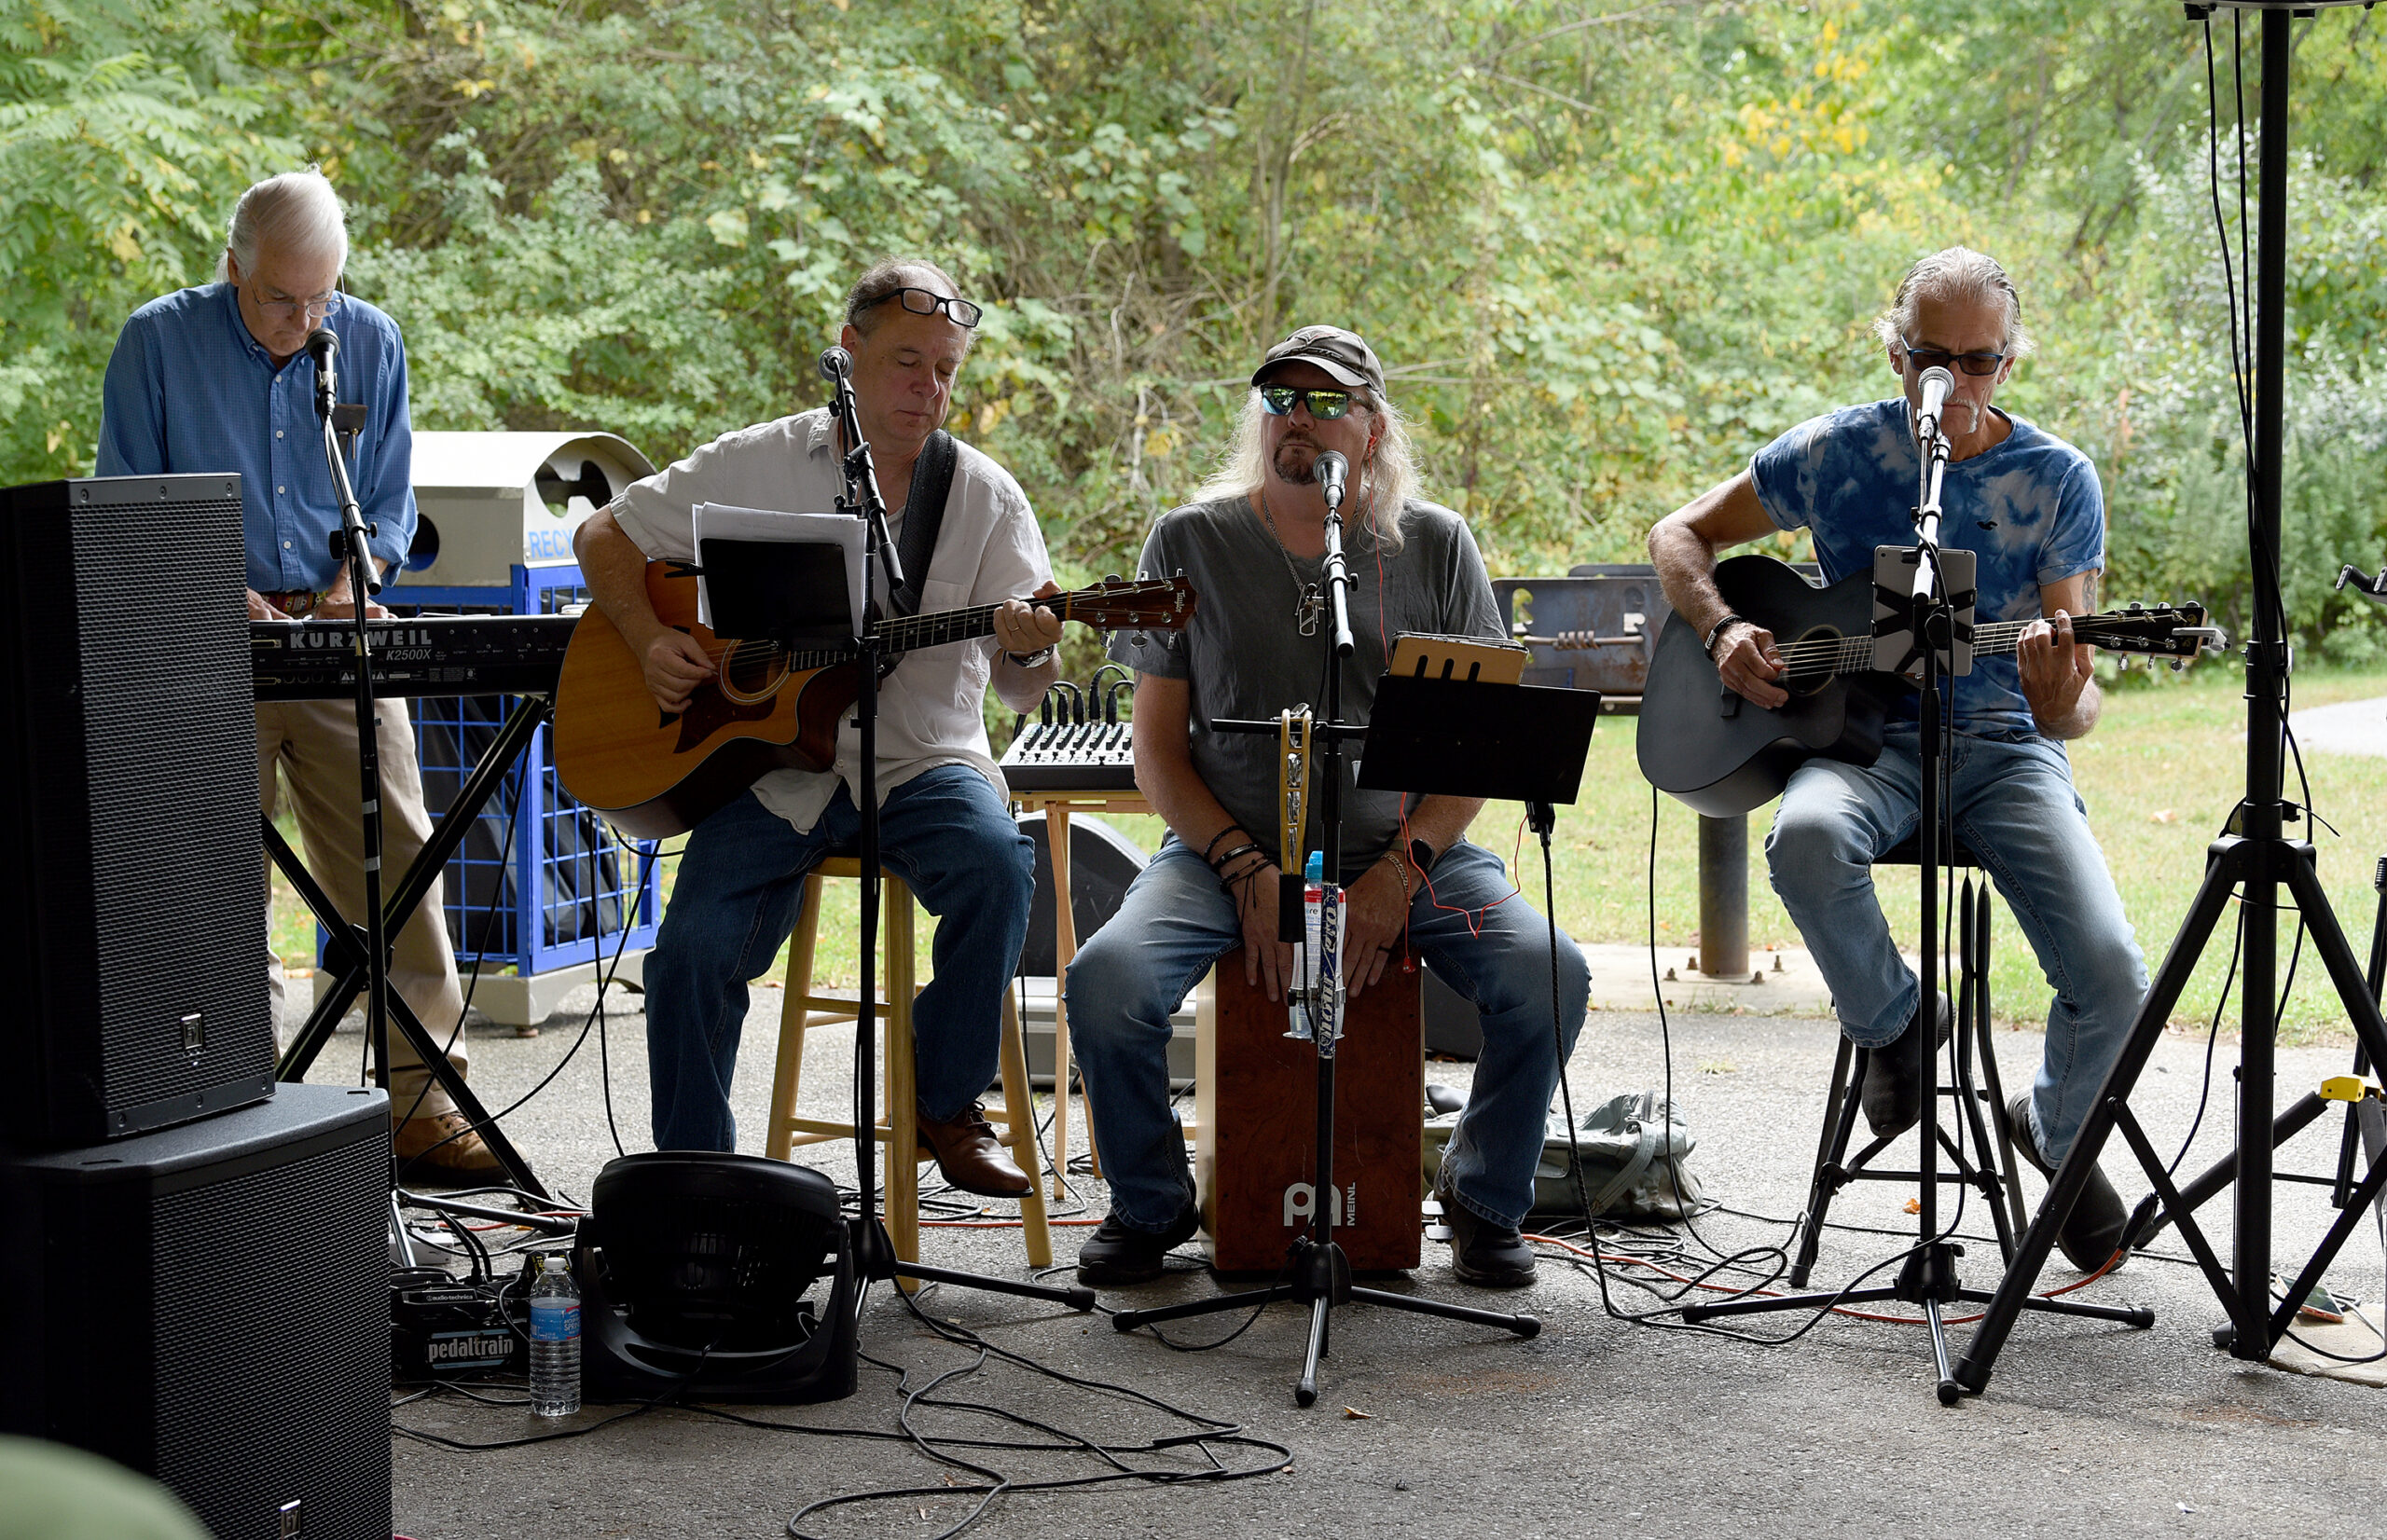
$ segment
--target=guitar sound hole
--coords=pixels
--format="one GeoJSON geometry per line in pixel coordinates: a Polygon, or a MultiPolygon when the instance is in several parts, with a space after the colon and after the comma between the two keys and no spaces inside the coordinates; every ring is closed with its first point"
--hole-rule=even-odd
{"type": "Polygon", "coordinates": [[[1793,661],[1790,668],[1777,682],[1792,696],[1810,696],[1819,693],[1836,678],[1836,670],[1828,660],[1834,655],[1842,635],[1832,627],[1818,627],[1801,635],[1785,651],[1793,661]]]}
{"type": "Polygon", "coordinates": [[[780,644],[766,641],[740,641],[733,644],[722,663],[720,680],[723,694],[741,704],[765,700],[777,691],[789,675],[788,655],[780,644]]]}

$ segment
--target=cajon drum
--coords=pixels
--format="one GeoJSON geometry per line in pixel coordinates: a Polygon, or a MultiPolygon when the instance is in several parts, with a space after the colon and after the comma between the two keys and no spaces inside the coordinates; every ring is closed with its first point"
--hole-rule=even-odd
{"type": "MultiPolygon", "coordinates": [[[[1287,1038],[1287,1008],[1245,980],[1241,948],[1221,956],[1197,1007],[1195,1164],[1211,1265],[1220,1272],[1274,1272],[1282,1266],[1291,1243],[1308,1228],[1317,1201],[1317,1062],[1312,1043],[1287,1038]]],[[[1349,1011],[1336,1057],[1333,1234],[1356,1272],[1414,1270],[1421,1259],[1423,1075],[1422,975],[1402,975],[1396,961],[1349,1011]]]]}

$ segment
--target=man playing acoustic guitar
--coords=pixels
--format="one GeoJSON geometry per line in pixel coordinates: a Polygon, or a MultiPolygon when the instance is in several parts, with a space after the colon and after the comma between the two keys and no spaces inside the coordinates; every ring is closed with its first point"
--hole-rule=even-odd
{"type": "MultiPolygon", "coordinates": [[[[871,446],[899,552],[906,524],[940,505],[943,518],[925,571],[905,571],[920,613],[994,604],[992,637],[910,652],[881,684],[877,751],[883,860],[940,920],[932,977],[915,1011],[919,1132],[949,1183],[984,1196],[1025,1195],[1029,1179],[999,1146],[977,1101],[996,1072],[1001,995],[1021,953],[1032,891],[1032,846],[1012,820],[981,717],[987,685],[1017,711],[1033,710],[1056,674],[1059,618],[1014,596],[1053,594],[1045,549],[1028,499],[1002,467],[939,431],[981,312],[934,264],[911,259],[875,266],[851,289],[843,331],[861,427],[871,446]],[[941,502],[923,488],[949,480],[941,502]]],[[[806,873],[857,835],[858,730],[850,718],[839,724],[835,767],[821,772],[778,769],[692,830],[645,979],[654,1136],[659,1148],[730,1150],[736,1142],[728,1094],[752,980],[766,968],[790,931],[806,873]]],[[[694,559],[692,508],[699,502],[826,513],[841,489],[842,446],[824,407],[727,433],[629,489],[579,529],[576,548],[595,602],[642,661],[646,687],[665,713],[677,713],[715,677],[715,663],[692,637],[659,621],[644,585],[649,558],[694,559]]]]}
{"type": "MultiPolygon", "coordinates": [[[[1953,247],[1915,263],[1876,328],[1905,397],[1842,409],[1797,427],[1757,453],[1748,468],[1658,523],[1649,545],[1675,617],[1704,639],[1724,686],[1769,710],[1786,703],[1784,657],[1771,630],[1732,612],[1712,576],[1718,549],[1804,527],[1828,581],[1871,570],[1875,545],[1912,545],[1918,454],[1913,424],[1925,368],[1948,368],[1955,380],[1942,417],[1952,447],[1943,487],[1943,543],[1978,553],[1978,618],[2029,623],[2012,656],[1981,656],[1953,685],[1949,805],[1957,835],[1981,860],[2022,927],[2053,989],[2043,1061],[2032,1090],[2016,1096],[2011,1117],[2021,1151],[2045,1173],[2061,1163],[2129,1031],[2148,983],[2141,953],[2074,787],[2062,740],[2086,736],[2100,715],[2090,646],[2074,644],[2070,616],[2092,612],[2103,557],[2104,507],[2096,469],[2077,448],[1992,406],[1993,394],[2033,346],[2021,327],[2019,296],[2001,266],[1976,252],[1953,247]]],[[[1791,775],[1767,844],[1772,880],[1829,985],[1844,1036],[1871,1051],[1860,1099],[1874,1134],[1886,1136],[1917,1121],[1917,1061],[1933,1040],[1914,1028],[1926,996],[1897,951],[1873,894],[1872,861],[1917,832],[1920,758],[1912,693],[1888,723],[1882,755],[1870,767],[1814,757],[1791,775]]],[[[2118,1194],[2095,1172],[2059,1234],[2066,1258],[2089,1272],[2112,1258],[2127,1220],[2118,1194]]],[[[1938,996],[1934,1037],[1947,1038],[1949,1002],[1938,996]]]]}

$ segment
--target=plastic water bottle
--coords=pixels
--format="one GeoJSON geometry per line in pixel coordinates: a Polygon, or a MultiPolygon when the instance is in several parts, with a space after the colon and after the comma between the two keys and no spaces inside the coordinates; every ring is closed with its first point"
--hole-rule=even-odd
{"type": "Polygon", "coordinates": [[[1314,992],[1317,986],[1323,942],[1323,876],[1322,851],[1312,851],[1307,858],[1304,870],[1304,955],[1302,964],[1302,983],[1305,990],[1314,992]]]}
{"type": "Polygon", "coordinates": [[[1305,862],[1304,898],[1304,943],[1290,994],[1290,1028],[1286,1036],[1296,1040],[1314,1040],[1316,1004],[1318,998],[1319,971],[1323,950],[1325,914],[1322,852],[1312,851],[1305,862]]]}
{"type": "Polygon", "coordinates": [[[530,1392],[531,1412],[541,1417],[564,1417],[577,1412],[581,1406],[581,1297],[564,1258],[543,1257],[531,1296],[530,1392]]]}

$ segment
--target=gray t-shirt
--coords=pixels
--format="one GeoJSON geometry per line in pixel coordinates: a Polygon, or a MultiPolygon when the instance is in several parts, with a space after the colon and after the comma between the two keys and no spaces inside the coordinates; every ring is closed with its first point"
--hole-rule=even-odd
{"type": "MultiPolygon", "coordinates": [[[[1323,715],[1327,632],[1302,637],[1295,616],[1300,585],[1320,581],[1322,561],[1290,558],[1242,498],[1180,507],[1158,520],[1144,547],[1139,569],[1156,578],[1184,572],[1198,601],[1192,624],[1180,632],[1122,632],[1111,638],[1111,657],[1139,673],[1189,681],[1193,764],[1222,806],[1281,864],[1276,736],[1216,732],[1210,724],[1220,719],[1262,720],[1305,704],[1323,715]]],[[[1346,722],[1365,722],[1392,642],[1404,632],[1500,638],[1503,632],[1482,557],[1461,516],[1447,508],[1415,500],[1406,505],[1400,551],[1381,551],[1371,529],[1349,526],[1345,543],[1355,653],[1344,666],[1341,708],[1346,722]]],[[[1342,849],[1346,878],[1394,845],[1404,808],[1400,793],[1356,791],[1350,780],[1353,756],[1345,758],[1342,849]]],[[[1305,845],[1319,844],[1318,810],[1313,805],[1305,845]]]]}

